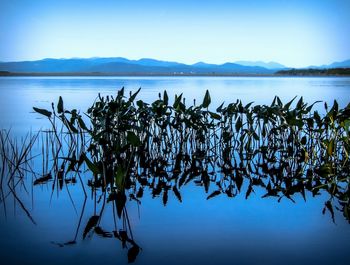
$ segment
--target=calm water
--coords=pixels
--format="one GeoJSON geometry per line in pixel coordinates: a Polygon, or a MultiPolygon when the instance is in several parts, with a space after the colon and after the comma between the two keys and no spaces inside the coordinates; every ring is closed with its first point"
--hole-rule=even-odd
{"type": "MultiPolygon", "coordinates": [[[[275,198],[260,199],[262,194],[258,189],[255,195],[246,200],[243,193],[232,199],[222,195],[207,201],[205,191],[189,184],[181,189],[182,203],[170,195],[168,205],[164,207],[160,198],[153,198],[146,190],[140,206],[131,201],[127,203],[127,207],[133,236],[142,249],[135,263],[140,264],[342,264],[348,264],[347,260],[350,247],[350,226],[337,211],[335,225],[328,214],[322,215],[325,198],[307,196],[307,202],[296,196],[297,204],[283,199],[279,204],[275,198]]],[[[243,77],[235,78],[188,77],[182,78],[155,77],[149,78],[83,78],[0,78],[0,106],[1,124],[0,128],[10,129],[13,135],[23,135],[27,132],[49,127],[46,120],[38,119],[38,115],[31,113],[32,106],[49,108],[51,102],[57,102],[59,96],[63,97],[66,107],[86,110],[92,103],[99,92],[104,95],[113,94],[123,85],[127,91],[143,87],[138,97],[149,102],[157,98],[159,93],[166,89],[170,97],[183,91],[187,103],[191,104],[195,98],[200,103],[207,88],[211,94],[213,107],[239,99],[246,103],[253,101],[257,104],[270,104],[276,94],[285,102],[296,96],[303,96],[306,102],[320,100],[332,103],[335,98],[342,108],[350,102],[350,78],[259,78],[243,77]]],[[[73,186],[58,193],[51,194],[51,184],[40,186],[30,187],[19,187],[21,199],[29,210],[38,225],[33,225],[11,195],[6,198],[6,204],[1,202],[0,219],[0,259],[2,264],[68,264],[72,263],[91,264],[127,264],[127,250],[122,248],[120,241],[110,238],[103,238],[93,235],[82,241],[82,232],[89,218],[93,213],[93,201],[89,196],[85,203],[80,187],[73,186]],[[82,223],[78,230],[77,245],[60,247],[55,243],[62,243],[73,240],[82,212],[82,223]]],[[[107,230],[112,231],[114,226],[111,205],[106,205],[102,226],[107,230]]]]}
{"type": "MultiPolygon", "coordinates": [[[[138,97],[149,103],[158,98],[158,93],[167,90],[171,99],[174,94],[184,93],[188,105],[193,104],[193,99],[197,99],[197,103],[201,103],[205,92],[208,88],[212,96],[212,107],[216,108],[223,102],[230,103],[240,99],[245,103],[254,102],[258,104],[270,104],[276,94],[285,102],[296,96],[303,96],[306,102],[312,103],[318,100],[325,101],[331,104],[336,99],[343,108],[350,102],[350,78],[297,78],[243,77],[135,77],[116,78],[112,77],[66,77],[47,77],[43,78],[33,77],[0,77],[0,89],[1,103],[0,108],[2,128],[12,128],[14,132],[26,131],[30,129],[36,130],[45,124],[40,121],[36,120],[37,116],[31,113],[33,106],[49,108],[51,102],[57,103],[58,97],[62,96],[68,109],[75,108],[85,111],[96,98],[98,93],[105,95],[114,95],[118,89],[124,86],[127,91],[143,88],[138,97]]],[[[321,103],[315,107],[323,107],[321,103]]]]}

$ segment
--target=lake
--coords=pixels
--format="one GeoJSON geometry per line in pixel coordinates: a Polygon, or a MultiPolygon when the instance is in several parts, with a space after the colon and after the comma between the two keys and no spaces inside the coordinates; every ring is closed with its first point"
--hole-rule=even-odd
{"type": "MultiPolygon", "coordinates": [[[[339,211],[335,211],[335,224],[328,213],[321,214],[327,195],[313,197],[308,193],[306,203],[299,194],[294,197],[295,203],[285,198],[278,202],[276,198],[261,198],[263,191],[257,190],[246,200],[244,192],[231,199],[220,195],[207,201],[208,194],[191,183],[181,188],[182,203],[171,193],[165,207],[160,196],[153,197],[150,191],[145,190],[141,203],[126,201],[127,215],[121,220],[114,220],[114,208],[107,203],[100,224],[106,231],[131,230],[133,237],[141,249],[134,264],[333,264],[346,265],[350,246],[350,226],[339,211]]],[[[332,105],[334,99],[344,108],[350,101],[350,78],[346,77],[186,77],[0,77],[1,113],[1,129],[11,129],[11,135],[21,138],[30,131],[34,133],[41,129],[50,128],[48,121],[32,111],[33,106],[49,109],[52,101],[56,103],[61,95],[68,109],[77,108],[83,112],[92,105],[98,94],[114,96],[119,88],[125,87],[127,93],[142,88],[138,98],[150,103],[158,97],[166,89],[172,101],[175,94],[183,93],[189,106],[195,99],[198,105],[202,102],[206,89],[210,91],[212,101],[211,108],[214,109],[223,102],[228,103],[241,99],[244,103],[269,104],[277,94],[285,103],[297,95],[310,103],[320,100],[332,105]]],[[[92,215],[96,215],[96,202],[102,199],[88,193],[85,201],[80,185],[64,186],[62,190],[52,190],[53,183],[35,186],[27,184],[33,180],[29,179],[26,186],[19,184],[17,194],[37,225],[32,223],[16,198],[9,193],[5,193],[0,204],[0,260],[7,264],[68,264],[72,263],[91,264],[124,264],[128,262],[127,251],[118,240],[106,234],[90,233],[83,239],[84,228],[92,215]],[[65,244],[75,239],[76,244],[65,244]]],[[[33,148],[33,155],[41,152],[40,145],[33,148]]],[[[323,102],[314,107],[324,113],[323,102]]],[[[33,167],[41,168],[40,164],[33,167]]]]}

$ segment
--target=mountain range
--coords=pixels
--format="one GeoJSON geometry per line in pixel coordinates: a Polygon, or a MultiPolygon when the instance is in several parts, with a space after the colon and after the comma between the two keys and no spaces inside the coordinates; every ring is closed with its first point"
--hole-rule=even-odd
{"type": "MultiPolygon", "coordinates": [[[[93,58],[45,59],[34,61],[6,62],[0,62],[0,72],[23,73],[41,73],[45,74],[54,73],[66,73],[77,74],[82,73],[128,75],[140,75],[144,74],[149,75],[224,75],[247,74],[273,74],[278,71],[291,69],[283,65],[275,62],[247,61],[228,62],[223,64],[210,64],[203,62],[199,62],[191,65],[176,62],[156,60],[148,58],[144,58],[137,60],[131,60],[121,57],[106,57],[108,58],[93,57],[93,58]]],[[[350,67],[350,60],[340,62],[335,62],[329,65],[315,66],[311,68],[323,68],[350,67]]]]}
{"type": "Polygon", "coordinates": [[[350,59],[348,60],[347,60],[339,62],[334,62],[330,64],[326,65],[316,66],[310,66],[306,68],[310,68],[322,69],[339,68],[350,68],[350,59]]]}

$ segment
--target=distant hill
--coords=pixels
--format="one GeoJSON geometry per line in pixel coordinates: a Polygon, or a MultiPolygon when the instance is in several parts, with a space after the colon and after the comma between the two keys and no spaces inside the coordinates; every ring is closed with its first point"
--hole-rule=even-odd
{"type": "Polygon", "coordinates": [[[350,60],[344,60],[346,61],[339,62],[335,62],[327,66],[326,68],[350,68],[350,60]]]}
{"type": "Polygon", "coordinates": [[[339,62],[334,62],[330,64],[326,65],[316,66],[313,65],[313,66],[306,67],[308,68],[315,69],[322,69],[339,68],[350,68],[350,59],[348,60],[347,60],[339,62]]]}
{"type": "MultiPolygon", "coordinates": [[[[105,74],[110,75],[268,75],[286,73],[280,70],[292,71],[288,73],[297,73],[304,74],[304,71],[299,72],[276,62],[248,61],[240,61],[233,63],[229,62],[222,64],[209,64],[204,62],[200,62],[190,65],[176,62],[156,60],[149,58],[144,58],[137,60],[131,60],[121,57],[106,57],[104,58],[95,57],[91,58],[52,59],[50,58],[34,61],[8,62],[0,62],[0,75],[23,74],[34,75],[59,74],[70,75],[77,75],[81,74],[88,75],[92,74],[101,75],[105,74]]],[[[328,65],[309,67],[315,69],[344,68],[350,68],[350,60],[340,62],[336,62],[328,65]]],[[[309,71],[311,74],[313,71],[309,71]]]]}
{"type": "Polygon", "coordinates": [[[266,62],[268,63],[261,61],[237,61],[234,63],[246,66],[256,66],[263,67],[269,69],[284,69],[289,68],[279,63],[275,62],[266,62]]]}
{"type": "Polygon", "coordinates": [[[19,73],[96,73],[135,74],[170,74],[168,75],[187,74],[193,75],[200,74],[226,75],[235,74],[274,74],[274,70],[259,66],[247,66],[234,63],[227,63],[219,65],[215,64],[207,64],[203,62],[191,65],[174,62],[162,61],[153,59],[145,58],[138,60],[130,60],[120,57],[116,57],[114,58],[90,58],[86,59],[82,58],[60,59],[46,59],[35,61],[7,62],[0,62],[0,71],[5,71],[19,73]]]}

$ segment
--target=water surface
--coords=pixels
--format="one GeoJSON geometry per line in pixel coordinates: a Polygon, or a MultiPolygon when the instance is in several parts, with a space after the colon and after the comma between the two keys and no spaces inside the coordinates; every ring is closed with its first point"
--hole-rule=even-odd
{"type": "MultiPolygon", "coordinates": [[[[141,87],[139,98],[149,103],[158,98],[158,93],[167,90],[171,99],[173,95],[183,93],[188,105],[193,104],[194,99],[200,104],[207,88],[212,96],[212,108],[217,107],[223,102],[229,103],[240,99],[245,103],[253,102],[257,104],[270,104],[277,94],[285,103],[296,96],[304,98],[305,102],[312,103],[319,100],[332,104],[336,99],[341,107],[345,107],[350,101],[350,78],[344,77],[237,77],[0,77],[0,92],[1,100],[0,111],[2,129],[11,127],[13,131],[20,131],[26,128],[36,130],[44,124],[34,118],[38,117],[31,114],[33,106],[49,108],[51,102],[57,103],[58,97],[62,96],[68,108],[75,108],[84,111],[91,106],[98,93],[105,95],[114,95],[119,88],[125,87],[126,91],[134,91],[141,87]]],[[[319,103],[315,108],[323,106],[319,103]]]]}
{"type": "MultiPolygon", "coordinates": [[[[188,185],[181,189],[182,204],[173,196],[169,196],[168,204],[165,208],[161,199],[153,198],[146,190],[140,206],[133,201],[127,202],[127,207],[133,234],[135,239],[142,249],[135,264],[342,264],[346,264],[350,242],[350,226],[337,211],[335,225],[328,214],[322,215],[325,198],[321,196],[314,198],[308,193],[306,203],[301,197],[295,196],[296,203],[283,199],[279,204],[275,198],[261,199],[262,192],[257,191],[247,201],[243,193],[232,199],[221,196],[206,201],[207,194],[193,185],[188,185]]],[[[232,102],[239,98],[245,103],[253,101],[257,104],[270,104],[276,94],[285,102],[296,96],[303,96],[306,102],[325,101],[330,104],[336,99],[342,108],[350,102],[350,78],[221,77],[147,77],[143,78],[87,77],[7,77],[0,78],[1,114],[1,129],[10,129],[14,135],[23,135],[30,130],[35,131],[50,126],[45,119],[38,119],[39,115],[32,113],[32,106],[49,108],[51,102],[57,102],[59,96],[63,97],[67,108],[87,109],[99,93],[104,95],[115,94],[118,89],[124,86],[129,91],[142,87],[139,98],[149,103],[158,97],[158,93],[166,89],[170,97],[183,92],[188,104],[192,104],[194,98],[200,103],[207,88],[211,94],[213,108],[224,102],[232,102]]],[[[123,249],[119,241],[112,238],[101,238],[93,234],[83,241],[82,236],[83,228],[94,211],[93,198],[89,197],[84,204],[82,190],[77,185],[51,194],[51,183],[40,186],[21,188],[20,196],[26,206],[30,211],[37,224],[33,225],[21,208],[11,195],[6,198],[6,203],[1,203],[0,250],[0,259],[6,264],[67,264],[71,263],[92,264],[127,264],[127,251],[123,249]],[[82,209],[84,209],[81,226],[78,231],[77,244],[61,247],[56,244],[66,242],[74,238],[82,209]],[[75,205],[71,203],[70,195],[75,205]]],[[[111,205],[107,205],[104,212],[103,227],[111,232],[114,228],[111,205]]],[[[36,147],[35,153],[40,153],[40,147],[36,147]]]]}

